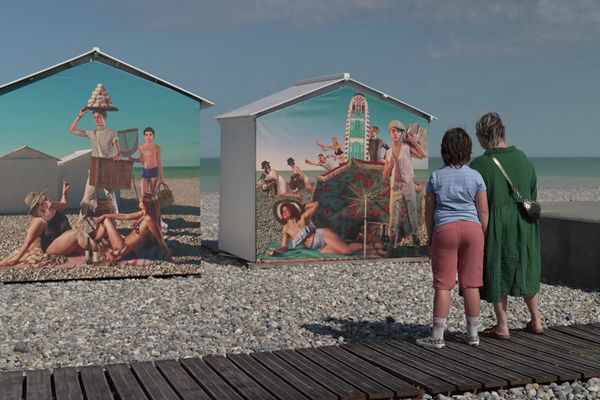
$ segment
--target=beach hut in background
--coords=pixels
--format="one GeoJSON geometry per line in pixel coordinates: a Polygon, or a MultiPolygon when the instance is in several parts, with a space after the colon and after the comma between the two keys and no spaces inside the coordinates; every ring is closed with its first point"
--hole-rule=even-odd
{"type": "Polygon", "coordinates": [[[1,157],[0,158],[0,185],[3,189],[0,204],[0,213],[23,213],[28,211],[24,199],[29,192],[34,191],[48,190],[47,196],[52,199],[57,199],[59,191],[56,184],[58,172],[58,159],[28,146],[24,146],[1,157]]]}
{"type": "MultiPolygon", "coordinates": [[[[273,164],[275,157],[280,163],[275,169],[290,174],[289,168],[285,164],[284,153],[292,152],[296,135],[293,131],[293,126],[304,125],[308,128],[304,132],[316,130],[310,124],[316,115],[329,113],[332,102],[340,103],[335,112],[340,123],[333,132],[321,128],[326,141],[334,134],[340,135],[338,161],[355,159],[368,161],[369,129],[374,117],[372,108],[386,109],[386,115],[400,115],[406,125],[416,121],[423,127],[422,134],[426,136],[426,127],[436,117],[417,108],[351,78],[347,73],[300,81],[286,89],[216,117],[221,126],[220,191],[219,248],[249,261],[257,261],[258,242],[262,240],[257,215],[256,183],[263,159],[258,159],[257,152],[261,148],[257,137],[261,137],[260,143],[281,137],[289,138],[289,144],[281,154],[266,160],[273,164]],[[270,118],[278,114],[291,116],[286,120],[280,119],[277,124],[272,124],[270,118]],[[293,113],[284,114],[293,108],[293,113]]],[[[416,161],[415,169],[427,169],[427,159],[416,161]]],[[[313,138],[308,144],[314,148],[312,159],[320,152],[313,138]]],[[[380,135],[387,135],[387,121],[381,128],[380,135]]],[[[295,161],[305,167],[305,161],[296,157],[295,161]]]]}
{"type": "Polygon", "coordinates": [[[79,208],[81,200],[83,196],[85,188],[85,184],[87,177],[87,173],[90,163],[91,153],[90,149],[77,151],[63,158],[58,161],[58,171],[57,186],[61,191],[63,179],[70,183],[70,189],[69,208],[79,208]]]}

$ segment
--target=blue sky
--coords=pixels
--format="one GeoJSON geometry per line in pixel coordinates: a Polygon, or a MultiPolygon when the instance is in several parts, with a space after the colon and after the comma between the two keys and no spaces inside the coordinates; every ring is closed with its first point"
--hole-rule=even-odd
{"type": "MultiPolygon", "coordinates": [[[[484,2],[473,0],[442,1],[426,0],[314,0],[277,1],[273,0],[175,1],[147,0],[83,2],[57,0],[52,2],[33,1],[4,3],[0,26],[2,61],[0,65],[0,83],[6,83],[78,55],[97,46],[107,53],[215,102],[217,106],[201,112],[202,157],[219,156],[219,125],[213,117],[292,85],[296,80],[348,71],[354,78],[437,116],[438,120],[430,125],[430,154],[434,156],[444,130],[461,125],[473,134],[475,120],[485,111],[498,111],[507,125],[507,140],[534,156],[598,156],[600,133],[595,118],[600,101],[600,2],[592,0],[547,0],[484,2]]],[[[473,152],[482,152],[478,145],[473,152]]]]}

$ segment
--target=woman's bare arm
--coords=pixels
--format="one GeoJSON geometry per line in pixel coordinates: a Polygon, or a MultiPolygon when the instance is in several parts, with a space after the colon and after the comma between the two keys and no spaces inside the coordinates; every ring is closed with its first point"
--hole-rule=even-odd
{"type": "Polygon", "coordinates": [[[276,254],[277,253],[283,253],[288,250],[289,236],[286,231],[286,227],[284,226],[282,230],[282,238],[280,246],[274,249],[273,254],[268,254],[272,256],[276,254]]]}
{"type": "Polygon", "coordinates": [[[307,204],[306,204],[304,213],[302,214],[301,219],[307,220],[311,218],[316,212],[319,206],[320,205],[318,201],[314,201],[307,204]]]}
{"type": "Polygon", "coordinates": [[[62,211],[68,207],[69,201],[69,192],[70,186],[68,182],[63,180],[62,195],[61,200],[57,202],[58,201],[51,202],[52,206],[58,211],[62,211]]]}
{"type": "Polygon", "coordinates": [[[96,223],[101,223],[105,220],[103,219],[124,220],[135,220],[140,219],[143,215],[143,210],[142,212],[141,210],[133,213],[121,214],[105,214],[101,216],[96,218],[96,223]]]}

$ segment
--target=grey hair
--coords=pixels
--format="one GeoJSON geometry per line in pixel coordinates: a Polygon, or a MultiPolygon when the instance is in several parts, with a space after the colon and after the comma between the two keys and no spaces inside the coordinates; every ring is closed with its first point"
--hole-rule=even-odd
{"type": "Polygon", "coordinates": [[[482,147],[487,150],[495,148],[499,143],[505,139],[505,128],[499,115],[494,112],[488,112],[479,119],[476,124],[476,135],[482,147]]]}

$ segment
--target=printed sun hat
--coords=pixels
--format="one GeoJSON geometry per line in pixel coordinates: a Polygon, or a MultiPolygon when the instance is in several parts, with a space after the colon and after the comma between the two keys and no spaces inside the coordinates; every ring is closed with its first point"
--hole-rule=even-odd
{"type": "Polygon", "coordinates": [[[406,129],[402,123],[398,120],[393,120],[389,122],[388,127],[388,131],[393,128],[395,128],[400,131],[406,131],[406,129]]]}
{"type": "Polygon", "coordinates": [[[24,199],[24,201],[27,205],[29,208],[29,212],[30,216],[33,210],[38,204],[41,198],[47,193],[47,189],[46,189],[41,192],[37,192],[33,191],[28,194],[24,199]]]}
{"type": "Polygon", "coordinates": [[[283,199],[275,202],[273,206],[273,212],[274,216],[279,223],[283,225],[287,222],[283,219],[282,210],[283,206],[287,205],[292,207],[297,210],[299,215],[301,215],[303,211],[302,205],[298,201],[287,199],[283,199]]]}

